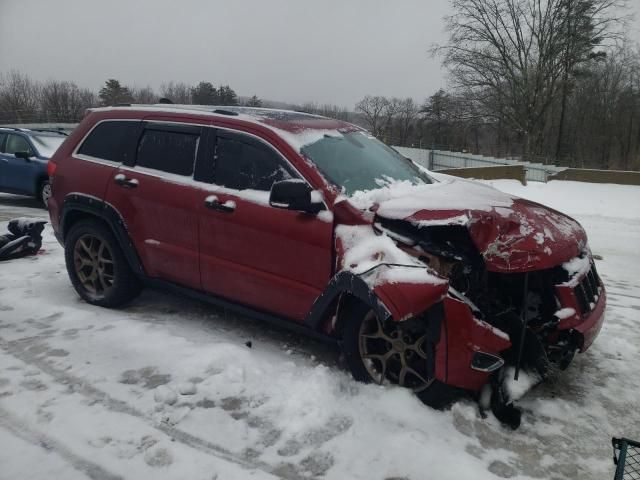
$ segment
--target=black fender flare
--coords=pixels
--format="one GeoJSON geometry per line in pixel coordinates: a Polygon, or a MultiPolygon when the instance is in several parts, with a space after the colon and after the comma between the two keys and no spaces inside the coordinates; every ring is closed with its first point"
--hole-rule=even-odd
{"type": "Polygon", "coordinates": [[[312,306],[310,311],[304,321],[304,325],[315,331],[320,331],[328,315],[331,311],[332,307],[340,298],[345,293],[349,294],[361,301],[374,310],[378,318],[385,319],[391,315],[387,308],[368,285],[360,276],[348,271],[341,271],[334,276],[320,296],[316,300],[312,306]]]}
{"type": "Polygon", "coordinates": [[[105,222],[110,228],[117,240],[133,272],[140,277],[145,277],[145,271],[138,254],[134,246],[128,233],[126,225],[122,217],[115,207],[108,203],[95,197],[89,195],[78,193],[71,193],[66,196],[63,202],[60,217],[60,228],[61,236],[63,243],[71,225],[70,221],[74,212],[80,212],[94,216],[105,222]]]}

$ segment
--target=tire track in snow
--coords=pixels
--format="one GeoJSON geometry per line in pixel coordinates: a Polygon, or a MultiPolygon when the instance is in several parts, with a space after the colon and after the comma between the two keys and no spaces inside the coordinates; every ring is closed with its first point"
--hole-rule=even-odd
{"type": "MultiPolygon", "coordinates": [[[[34,341],[41,340],[40,336],[8,341],[0,336],[0,348],[10,355],[29,365],[36,367],[51,377],[60,384],[72,389],[74,393],[78,393],[102,405],[109,410],[115,412],[132,416],[141,420],[151,427],[165,434],[184,445],[220,459],[240,466],[248,470],[260,470],[276,477],[288,480],[295,480],[300,478],[294,465],[282,464],[275,466],[254,459],[250,460],[233,453],[223,447],[174,427],[165,423],[159,423],[124,401],[116,399],[105,392],[91,385],[85,380],[58,369],[45,360],[28,351],[28,347],[34,346],[34,341]]],[[[101,479],[119,478],[121,477],[96,477],[101,479]]],[[[0,418],[3,413],[0,409],[0,418]]]]}
{"type": "Polygon", "coordinates": [[[123,477],[112,473],[100,466],[76,454],[63,444],[41,432],[32,429],[24,422],[17,418],[0,406],[0,428],[3,428],[15,436],[27,442],[40,447],[47,451],[51,451],[55,453],[77,470],[85,474],[93,480],[123,480],[123,477]]]}

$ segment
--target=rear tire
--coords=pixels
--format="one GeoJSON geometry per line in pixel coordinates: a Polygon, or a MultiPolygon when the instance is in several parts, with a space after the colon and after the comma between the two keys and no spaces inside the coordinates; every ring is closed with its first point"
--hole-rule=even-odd
{"type": "Polygon", "coordinates": [[[78,294],[87,302],[91,304],[109,308],[114,308],[122,305],[134,299],[139,293],[141,289],[140,282],[131,269],[116,239],[108,227],[99,221],[90,219],[80,221],[72,226],[65,241],[65,260],[68,273],[71,281],[78,294]]]}
{"type": "Polygon", "coordinates": [[[40,184],[38,188],[36,199],[42,204],[45,209],[48,208],[48,201],[51,196],[51,185],[48,179],[44,179],[40,184]]]}
{"type": "Polygon", "coordinates": [[[366,304],[354,302],[346,307],[344,327],[342,333],[342,347],[346,362],[355,380],[367,383],[390,383],[412,389],[423,402],[435,408],[443,408],[453,401],[452,389],[445,384],[428,376],[427,357],[433,354],[434,350],[426,338],[426,333],[420,330],[421,324],[403,325],[390,321],[381,322],[366,304]]]}

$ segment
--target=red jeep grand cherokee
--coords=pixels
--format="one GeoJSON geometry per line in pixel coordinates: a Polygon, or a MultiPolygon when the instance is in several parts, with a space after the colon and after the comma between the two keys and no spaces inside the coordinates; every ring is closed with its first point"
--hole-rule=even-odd
{"type": "Polygon", "coordinates": [[[114,308],[136,297],[142,285],[168,288],[269,320],[337,341],[356,380],[392,383],[413,389],[425,400],[436,404],[455,387],[476,393],[491,384],[494,412],[509,403],[510,382],[520,371],[542,379],[551,365],[566,369],[576,351],[586,351],[602,325],[606,294],[595,268],[583,229],[571,218],[538,204],[505,194],[484,185],[427,172],[354,125],[304,113],[254,108],[159,105],[93,109],[52,158],[49,168],[53,191],[49,204],[52,225],[64,249],[70,279],[80,296],[91,304],[114,308]]]}

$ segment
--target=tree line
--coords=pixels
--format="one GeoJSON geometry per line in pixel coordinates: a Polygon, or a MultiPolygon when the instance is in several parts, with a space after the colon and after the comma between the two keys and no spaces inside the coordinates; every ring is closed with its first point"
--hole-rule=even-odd
{"type": "Polygon", "coordinates": [[[441,89],[419,104],[411,99],[366,96],[355,106],[363,122],[372,133],[390,144],[463,151],[578,167],[635,170],[640,169],[640,46],[624,36],[627,7],[625,0],[452,0],[454,14],[447,18],[448,41],[433,48],[432,53],[440,55],[450,75],[450,90],[441,89]]]}
{"type": "Polygon", "coordinates": [[[627,0],[452,0],[453,14],[446,19],[449,40],[433,48],[433,53],[440,55],[450,75],[451,92],[441,92],[429,102],[435,115],[434,143],[458,143],[474,150],[502,152],[533,160],[554,162],[559,164],[599,168],[639,169],[640,165],[640,48],[625,36],[629,18],[627,0]]]}
{"type": "Polygon", "coordinates": [[[178,82],[163,83],[158,92],[149,87],[137,88],[124,86],[117,79],[109,79],[98,93],[79,87],[72,82],[57,81],[37,82],[16,71],[0,76],[0,123],[78,121],[87,107],[123,103],[157,103],[162,97],[180,104],[237,105],[289,108],[348,121],[364,126],[374,135],[392,145],[467,151],[500,157],[508,157],[570,166],[640,170],[640,47],[625,36],[628,9],[625,0],[451,0],[453,14],[446,18],[448,40],[432,48],[432,54],[440,56],[449,74],[449,87],[431,93],[425,100],[366,95],[355,106],[355,110],[332,104],[306,103],[302,105],[264,101],[255,96],[239,98],[231,87],[204,81],[194,85],[178,82]]]}
{"type": "Polygon", "coordinates": [[[75,82],[51,80],[39,82],[18,71],[12,71],[0,76],[0,124],[10,124],[50,122],[70,123],[79,122],[87,108],[123,104],[154,104],[163,99],[179,104],[220,105],[243,105],[257,107],[262,106],[262,100],[255,96],[240,100],[235,91],[228,85],[215,86],[210,82],[203,81],[194,86],[181,82],[168,82],[161,85],[158,93],[151,87],[131,87],[124,85],[117,79],[108,79],[97,93],[89,89],[80,87],[75,82]]]}

